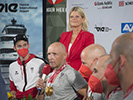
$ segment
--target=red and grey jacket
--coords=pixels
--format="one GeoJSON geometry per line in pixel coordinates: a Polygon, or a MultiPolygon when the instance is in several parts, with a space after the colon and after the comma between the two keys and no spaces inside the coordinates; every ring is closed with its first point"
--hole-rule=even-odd
{"type": "Polygon", "coordinates": [[[23,98],[24,94],[25,95],[27,99],[29,94],[34,98],[36,95],[37,94],[36,83],[39,78],[42,74],[42,70],[45,65],[45,62],[41,59],[32,54],[30,54],[30,57],[25,61],[20,61],[20,58],[16,59],[18,60],[10,64],[9,69],[9,75],[10,87],[11,91],[16,91],[16,97],[20,99],[23,98]]]}

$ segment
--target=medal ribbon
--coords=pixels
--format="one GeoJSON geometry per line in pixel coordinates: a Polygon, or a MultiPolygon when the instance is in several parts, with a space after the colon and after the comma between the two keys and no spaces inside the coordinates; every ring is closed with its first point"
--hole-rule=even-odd
{"type": "Polygon", "coordinates": [[[117,88],[110,92],[107,98],[108,99],[112,97],[115,93],[122,90],[121,87],[118,86],[117,88]]]}
{"type": "Polygon", "coordinates": [[[53,74],[52,76],[51,74],[51,78],[50,76],[48,83],[53,83],[57,76],[67,65],[67,63],[65,63],[61,68],[56,71],[54,69],[53,74]]]}
{"type": "Polygon", "coordinates": [[[133,91],[133,83],[129,88],[124,96],[124,99],[129,96],[132,91],[133,91]]]}

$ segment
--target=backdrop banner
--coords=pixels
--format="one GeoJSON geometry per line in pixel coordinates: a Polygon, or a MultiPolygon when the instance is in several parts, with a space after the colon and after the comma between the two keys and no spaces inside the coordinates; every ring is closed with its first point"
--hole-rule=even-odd
{"type": "Polygon", "coordinates": [[[46,3],[46,50],[47,52],[47,47],[52,43],[56,41],[59,41],[60,37],[61,34],[66,31],[66,0],[47,0],[46,3]]]}
{"type": "Polygon", "coordinates": [[[107,53],[109,53],[111,48],[112,42],[120,35],[124,33],[131,32],[133,32],[133,13],[131,13],[131,11],[133,8],[133,0],[67,0],[67,24],[68,22],[68,16],[69,12],[72,7],[79,6],[83,8],[84,8],[85,12],[86,12],[89,25],[89,29],[88,31],[94,34],[95,38],[95,43],[102,45],[106,49],[107,53]]]}

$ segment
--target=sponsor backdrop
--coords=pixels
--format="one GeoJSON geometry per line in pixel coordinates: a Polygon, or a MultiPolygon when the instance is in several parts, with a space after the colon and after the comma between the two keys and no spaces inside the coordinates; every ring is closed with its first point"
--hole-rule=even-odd
{"type": "Polygon", "coordinates": [[[45,48],[46,50],[45,55],[47,51],[47,47],[52,43],[56,41],[60,41],[59,40],[61,33],[66,31],[66,0],[47,0],[46,5],[46,48],[45,48]]]}
{"type": "Polygon", "coordinates": [[[108,54],[109,53],[111,48],[112,42],[120,35],[124,33],[131,32],[133,32],[133,15],[132,11],[133,7],[133,0],[67,0],[67,11],[68,9],[67,16],[67,23],[68,21],[68,15],[71,8],[75,6],[79,6],[83,8],[84,8],[85,12],[86,12],[89,24],[89,31],[94,34],[95,38],[95,43],[97,43],[105,47],[105,48],[108,54]]]}

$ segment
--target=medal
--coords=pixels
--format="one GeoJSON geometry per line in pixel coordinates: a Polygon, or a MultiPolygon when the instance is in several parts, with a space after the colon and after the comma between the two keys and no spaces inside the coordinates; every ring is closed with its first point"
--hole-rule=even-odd
{"type": "Polygon", "coordinates": [[[54,69],[53,73],[49,79],[47,84],[48,84],[45,90],[47,96],[51,96],[53,93],[53,87],[52,86],[54,81],[57,76],[67,65],[67,63],[65,63],[61,68],[56,71],[54,69]]]}
{"type": "Polygon", "coordinates": [[[53,93],[53,88],[49,86],[47,86],[45,91],[47,96],[51,96],[53,93]]]}

